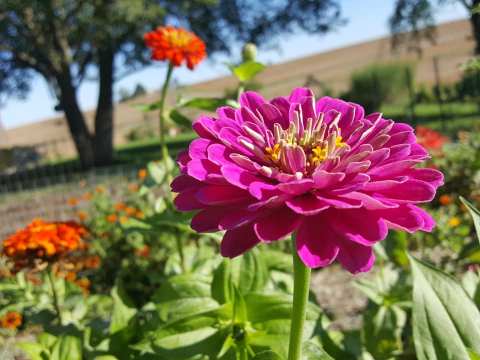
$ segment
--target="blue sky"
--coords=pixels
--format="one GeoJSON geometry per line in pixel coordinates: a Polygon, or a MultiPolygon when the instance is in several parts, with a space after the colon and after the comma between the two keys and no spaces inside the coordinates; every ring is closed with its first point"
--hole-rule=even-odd
{"type": "MultiPolygon", "coordinates": [[[[392,12],[394,0],[343,0],[341,3],[343,16],[348,20],[346,24],[335,31],[322,36],[318,36],[303,34],[292,34],[287,37],[283,37],[277,48],[261,51],[259,55],[259,60],[265,63],[277,63],[336,48],[388,35],[388,18],[392,12]]],[[[37,121],[53,116],[62,114],[54,112],[55,101],[52,97],[42,77],[36,77],[32,84],[32,90],[26,100],[9,99],[4,107],[0,109],[0,119],[4,127],[10,128],[37,121]]],[[[176,70],[174,77],[182,84],[189,84],[229,74],[222,62],[229,60],[221,57],[216,57],[214,61],[206,61],[199,65],[193,73],[185,68],[176,70]]],[[[164,76],[164,67],[152,66],[123,79],[114,85],[116,94],[122,88],[130,90],[139,82],[149,90],[158,89],[164,76]]],[[[88,110],[95,107],[97,94],[97,84],[93,82],[85,82],[79,90],[80,105],[83,110],[88,110]]],[[[468,15],[465,10],[457,1],[438,10],[436,14],[436,21],[441,22],[464,18],[468,15]]]]}

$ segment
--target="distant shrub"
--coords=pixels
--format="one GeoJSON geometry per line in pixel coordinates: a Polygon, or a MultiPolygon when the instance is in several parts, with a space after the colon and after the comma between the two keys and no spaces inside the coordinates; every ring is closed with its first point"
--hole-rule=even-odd
{"type": "Polygon", "coordinates": [[[390,63],[392,64],[377,64],[369,66],[361,70],[354,72],[351,77],[349,90],[341,96],[347,100],[359,103],[363,105],[367,113],[370,112],[379,111],[381,106],[385,103],[391,102],[401,95],[407,92],[407,72],[412,71],[410,66],[406,64],[390,63]]]}
{"type": "Polygon", "coordinates": [[[480,71],[473,70],[469,71],[465,71],[462,77],[456,85],[456,91],[460,100],[473,99],[477,99],[480,95],[480,71]]]}
{"type": "Polygon", "coordinates": [[[431,103],[436,101],[435,96],[432,90],[428,88],[424,85],[420,85],[415,93],[415,103],[431,103]]]}

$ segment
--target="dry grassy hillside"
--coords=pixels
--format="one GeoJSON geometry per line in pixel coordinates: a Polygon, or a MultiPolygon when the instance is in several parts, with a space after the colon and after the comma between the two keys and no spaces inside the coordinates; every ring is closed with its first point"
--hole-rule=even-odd
{"type": "MultiPolygon", "coordinates": [[[[430,84],[434,82],[433,59],[438,58],[442,82],[452,82],[460,76],[459,65],[471,55],[474,47],[468,21],[463,20],[443,24],[438,27],[438,35],[436,44],[425,43],[423,55],[419,60],[414,54],[403,52],[391,53],[389,38],[384,38],[314,55],[268,67],[257,79],[263,85],[262,92],[268,97],[287,94],[292,87],[305,85],[311,79],[325,83],[335,91],[347,88],[351,72],[376,62],[397,61],[409,61],[416,64],[416,82],[430,84]]],[[[39,150],[46,153],[51,157],[74,155],[74,149],[69,136],[66,123],[62,117],[57,117],[6,131],[9,145],[36,145],[39,150]]],[[[143,123],[156,124],[156,114],[144,114],[133,106],[136,103],[147,103],[158,98],[158,94],[150,94],[129,102],[118,104],[115,110],[115,145],[126,143],[126,136],[131,130],[143,123]]],[[[225,89],[235,87],[235,81],[229,76],[189,86],[181,91],[190,96],[218,96],[223,94],[225,89]]],[[[94,112],[88,111],[87,116],[91,125],[94,112]]]]}

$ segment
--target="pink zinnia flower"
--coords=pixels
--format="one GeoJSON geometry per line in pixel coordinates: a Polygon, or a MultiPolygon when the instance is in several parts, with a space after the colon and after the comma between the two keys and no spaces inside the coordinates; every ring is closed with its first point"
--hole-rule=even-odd
{"type": "Polygon", "coordinates": [[[413,232],[418,230],[431,231],[435,222],[425,211],[415,205],[432,200],[438,187],[444,182],[440,171],[415,166],[429,157],[424,148],[417,144],[413,129],[408,125],[384,119],[379,112],[365,116],[363,107],[325,96],[316,102],[312,90],[300,88],[294,90],[289,97],[279,97],[268,102],[255,92],[246,92],[240,97],[240,109],[224,107],[218,109],[216,118],[202,116],[192,126],[199,136],[179,158],[181,173],[172,183],[172,190],[179,193],[175,200],[176,207],[182,211],[198,211],[192,220],[191,227],[200,232],[226,231],[221,244],[221,254],[228,257],[238,256],[261,242],[267,243],[281,239],[296,231],[297,252],[306,265],[313,268],[327,266],[336,260],[352,273],[368,271],[374,262],[373,244],[386,238],[389,228],[413,232]]]}

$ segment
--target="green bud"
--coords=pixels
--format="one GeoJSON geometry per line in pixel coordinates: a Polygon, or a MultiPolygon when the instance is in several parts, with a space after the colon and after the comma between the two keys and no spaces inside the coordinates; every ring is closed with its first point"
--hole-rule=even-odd
{"type": "Polygon", "coordinates": [[[251,61],[255,61],[256,60],[257,52],[257,48],[255,44],[253,43],[246,43],[243,47],[242,52],[242,56],[243,62],[251,61]]]}

